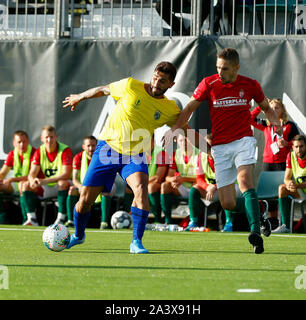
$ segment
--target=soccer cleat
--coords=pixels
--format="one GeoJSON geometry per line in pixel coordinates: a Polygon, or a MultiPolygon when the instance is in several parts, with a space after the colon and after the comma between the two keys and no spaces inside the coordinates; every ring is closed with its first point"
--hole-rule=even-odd
{"type": "Polygon", "coordinates": [[[280,226],[279,227],[272,231],[272,233],[291,233],[290,229],[286,227],[286,225],[284,224],[280,226]]]}
{"type": "Polygon", "coordinates": [[[253,247],[255,255],[256,254],[260,254],[264,252],[263,241],[262,237],[258,233],[254,232],[251,232],[249,235],[248,239],[250,243],[253,247]]]}
{"type": "Polygon", "coordinates": [[[100,226],[100,230],[103,230],[108,228],[108,223],[106,222],[101,222],[100,226]]]}
{"type": "Polygon", "coordinates": [[[85,236],[86,238],[85,233],[82,239],[80,239],[76,236],[74,235],[76,234],[73,234],[70,239],[70,241],[66,248],[66,249],[70,249],[73,246],[81,244],[85,242],[85,236]]]}
{"type": "Polygon", "coordinates": [[[185,231],[190,231],[194,228],[199,228],[199,226],[197,225],[198,224],[192,221],[190,221],[188,225],[184,230],[185,231]]]}
{"type": "Polygon", "coordinates": [[[22,224],[25,226],[37,226],[39,225],[36,219],[28,219],[22,224]]]}
{"type": "Polygon", "coordinates": [[[269,237],[271,233],[271,224],[268,218],[268,202],[265,200],[261,200],[259,201],[260,209],[260,213],[261,233],[265,235],[263,236],[269,237]]]}
{"type": "Polygon", "coordinates": [[[233,232],[233,226],[232,222],[227,222],[229,223],[226,223],[221,231],[222,232],[233,232]]]}
{"type": "Polygon", "coordinates": [[[65,225],[65,220],[57,218],[54,223],[55,224],[60,224],[65,225]]]}
{"type": "Polygon", "coordinates": [[[143,254],[149,253],[149,251],[143,247],[141,240],[137,239],[139,240],[133,240],[131,244],[130,245],[130,253],[143,254]]]}
{"type": "Polygon", "coordinates": [[[67,227],[74,227],[74,222],[70,220],[68,220],[64,225],[67,227]]]}

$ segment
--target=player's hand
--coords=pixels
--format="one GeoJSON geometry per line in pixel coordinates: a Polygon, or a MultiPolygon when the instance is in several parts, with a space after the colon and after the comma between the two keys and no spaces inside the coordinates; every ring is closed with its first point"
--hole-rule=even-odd
{"type": "Polygon", "coordinates": [[[64,108],[69,107],[71,107],[71,111],[74,111],[77,106],[82,99],[81,98],[79,94],[71,94],[68,98],[67,96],[63,102],[64,105],[63,106],[64,108]]]}
{"type": "Polygon", "coordinates": [[[277,140],[277,144],[279,148],[287,147],[288,146],[288,142],[283,138],[281,138],[277,140]]]}
{"type": "Polygon", "coordinates": [[[278,124],[274,124],[275,133],[279,135],[280,136],[284,135],[283,134],[283,130],[282,126],[278,124]]]}

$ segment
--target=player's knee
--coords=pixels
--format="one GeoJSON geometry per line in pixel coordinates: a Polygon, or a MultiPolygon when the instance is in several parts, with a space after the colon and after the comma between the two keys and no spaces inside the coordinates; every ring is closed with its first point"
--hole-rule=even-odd
{"type": "Polygon", "coordinates": [[[164,194],[170,193],[172,192],[171,183],[169,182],[163,182],[161,185],[161,193],[164,194]]]}
{"type": "Polygon", "coordinates": [[[78,189],[74,186],[70,186],[69,189],[68,194],[71,195],[78,195],[79,194],[78,189]]]}
{"type": "Polygon", "coordinates": [[[58,189],[61,190],[68,190],[70,188],[70,184],[68,180],[59,180],[58,183],[58,189]]]}
{"type": "Polygon", "coordinates": [[[281,184],[280,186],[279,184],[278,193],[278,194],[280,198],[286,196],[288,192],[287,191],[285,184],[281,184]]]}
{"type": "Polygon", "coordinates": [[[222,208],[226,210],[233,211],[234,211],[234,210],[236,206],[235,200],[234,202],[232,199],[222,199],[221,202],[222,208]]]}

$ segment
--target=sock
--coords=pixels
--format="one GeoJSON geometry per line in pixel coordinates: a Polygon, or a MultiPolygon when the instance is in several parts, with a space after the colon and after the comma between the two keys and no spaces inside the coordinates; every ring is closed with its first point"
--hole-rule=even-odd
{"type": "Polygon", "coordinates": [[[132,206],[131,209],[133,224],[133,240],[141,240],[143,236],[145,229],[149,213],[149,211],[143,210],[132,206]]]}
{"type": "Polygon", "coordinates": [[[198,219],[201,206],[201,195],[198,189],[192,187],[190,190],[188,203],[190,215],[190,220],[195,223],[198,223],[198,219]]]}
{"type": "Polygon", "coordinates": [[[171,224],[171,220],[172,204],[174,195],[170,194],[161,194],[161,206],[162,210],[165,215],[165,222],[169,224],[171,224]]]}
{"type": "Polygon", "coordinates": [[[85,233],[85,229],[87,225],[88,221],[90,217],[91,211],[90,211],[86,213],[78,213],[74,207],[74,218],[75,232],[75,236],[79,238],[77,239],[81,239],[83,238],[85,233]]]}
{"type": "Polygon", "coordinates": [[[27,212],[25,202],[24,197],[22,194],[20,197],[20,206],[23,219],[23,224],[27,219],[27,212]]]}
{"type": "Polygon", "coordinates": [[[111,200],[111,196],[107,196],[103,195],[102,197],[101,206],[101,222],[105,222],[109,223],[110,219],[111,200]]]}
{"type": "Polygon", "coordinates": [[[246,212],[250,227],[251,231],[260,234],[260,209],[257,194],[255,190],[256,189],[249,189],[243,193],[243,197],[245,200],[245,212],[246,212]]]}
{"type": "Polygon", "coordinates": [[[66,214],[67,212],[66,202],[67,200],[68,194],[68,190],[61,190],[57,192],[58,208],[58,212],[63,213],[61,214],[66,214]]]}
{"type": "Polygon", "coordinates": [[[236,206],[233,212],[242,213],[246,212],[245,201],[246,200],[242,197],[238,197],[237,199],[236,197],[236,206]]]}
{"type": "Polygon", "coordinates": [[[132,193],[126,193],[124,194],[123,205],[123,210],[127,212],[130,212],[131,210],[131,206],[134,198],[134,194],[132,193]]]}
{"type": "Polygon", "coordinates": [[[233,217],[234,213],[233,211],[225,210],[224,209],[225,214],[226,222],[225,220],[226,224],[230,223],[233,224],[233,217]]]}
{"type": "Polygon", "coordinates": [[[24,206],[27,213],[27,215],[29,218],[28,214],[31,213],[31,216],[35,219],[36,219],[36,215],[35,213],[37,204],[37,197],[35,193],[30,191],[25,191],[24,190],[23,195],[24,206]],[[34,216],[35,215],[35,218],[34,216]]]}
{"type": "Polygon", "coordinates": [[[151,194],[149,194],[149,199],[150,203],[151,211],[154,215],[155,219],[154,221],[157,222],[161,222],[161,211],[160,196],[160,192],[155,192],[151,194]]]}
{"type": "Polygon", "coordinates": [[[290,210],[291,200],[287,197],[283,198],[279,198],[278,200],[281,216],[281,223],[286,225],[286,226],[289,230],[290,226],[290,210]]]}
{"type": "Polygon", "coordinates": [[[66,207],[67,211],[68,221],[73,221],[73,211],[74,207],[78,201],[79,197],[80,196],[72,195],[68,195],[67,198],[66,203],[66,207]]]}

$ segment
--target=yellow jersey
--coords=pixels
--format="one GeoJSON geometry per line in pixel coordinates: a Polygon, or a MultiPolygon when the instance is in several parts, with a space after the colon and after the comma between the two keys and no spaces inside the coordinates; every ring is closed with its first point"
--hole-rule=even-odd
{"type": "Polygon", "coordinates": [[[154,98],[148,94],[144,87],[145,83],[141,81],[130,78],[126,78],[110,84],[110,94],[117,102],[115,109],[109,117],[98,139],[105,140],[110,147],[119,153],[127,155],[136,155],[149,149],[151,145],[151,138],[155,129],[164,125],[172,126],[176,121],[180,113],[180,110],[175,101],[167,99],[165,96],[161,99],[154,98]]]}

